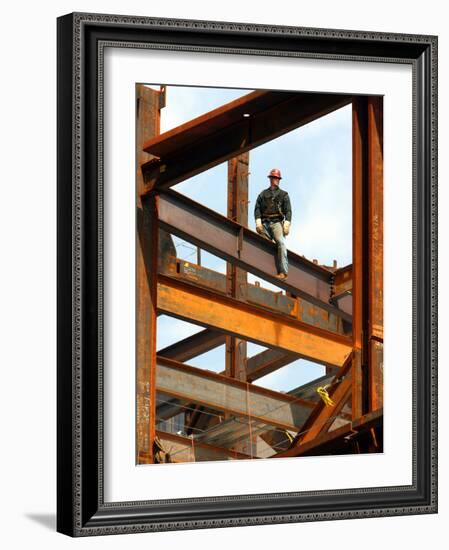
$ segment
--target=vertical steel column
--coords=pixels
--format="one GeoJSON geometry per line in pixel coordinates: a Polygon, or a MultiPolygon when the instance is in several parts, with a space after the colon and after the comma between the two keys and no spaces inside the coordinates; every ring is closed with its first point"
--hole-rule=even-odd
{"type": "MultiPolygon", "coordinates": [[[[233,220],[245,226],[248,226],[248,184],[249,152],[247,152],[228,160],[228,203],[227,216],[233,220]]],[[[247,342],[237,337],[226,336],[226,355],[225,372],[227,376],[247,382],[246,366],[247,362],[247,342]]],[[[227,262],[226,290],[228,295],[240,299],[246,299],[247,272],[227,262]]],[[[252,457],[255,450],[254,442],[251,437],[251,421],[249,417],[248,432],[248,437],[236,443],[233,448],[234,451],[245,453],[252,457]]],[[[249,408],[249,402],[247,398],[247,405],[249,408]]]]}
{"type": "MultiPolygon", "coordinates": [[[[249,151],[233,158],[228,161],[228,217],[244,226],[248,226],[248,183],[249,151]]],[[[226,339],[226,366],[225,371],[227,376],[241,380],[246,381],[247,344],[245,340],[235,337],[228,336],[226,339]]],[[[238,299],[246,299],[247,272],[227,262],[227,276],[226,289],[228,295],[238,299]]]]}
{"type": "Polygon", "coordinates": [[[367,102],[365,97],[357,97],[353,99],[352,110],[352,141],[353,189],[353,292],[353,347],[354,351],[352,373],[352,419],[357,419],[363,414],[364,406],[364,373],[366,362],[364,345],[367,313],[365,292],[366,266],[366,226],[367,148],[367,102]]]}
{"type": "Polygon", "coordinates": [[[136,377],[137,381],[136,394],[136,463],[153,463],[153,445],[155,434],[155,416],[156,330],[156,306],[158,233],[157,229],[156,202],[154,197],[150,198],[143,204],[141,198],[144,187],[144,183],[141,168],[142,164],[153,157],[142,150],[143,142],[160,133],[160,114],[161,100],[164,96],[164,91],[159,92],[137,84],[136,89],[136,214],[137,221],[136,258],[136,377]]]}
{"type": "Polygon", "coordinates": [[[374,411],[383,407],[383,97],[369,97],[368,102],[368,184],[369,204],[368,209],[369,277],[368,284],[369,302],[367,343],[368,349],[368,412],[374,411]]]}
{"type": "Polygon", "coordinates": [[[381,97],[360,97],[353,100],[353,336],[354,358],[352,405],[353,419],[383,407],[382,367],[383,363],[383,150],[382,136],[383,130],[383,101],[381,97]]]}

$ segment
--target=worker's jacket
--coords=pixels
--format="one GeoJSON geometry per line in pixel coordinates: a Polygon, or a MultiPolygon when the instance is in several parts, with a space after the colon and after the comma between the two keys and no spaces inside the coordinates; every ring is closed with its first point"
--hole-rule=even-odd
{"type": "Polygon", "coordinates": [[[285,219],[290,222],[292,216],[290,199],[287,192],[279,188],[273,188],[270,187],[262,191],[257,198],[254,213],[255,219],[261,218],[264,221],[281,221],[285,219]]]}

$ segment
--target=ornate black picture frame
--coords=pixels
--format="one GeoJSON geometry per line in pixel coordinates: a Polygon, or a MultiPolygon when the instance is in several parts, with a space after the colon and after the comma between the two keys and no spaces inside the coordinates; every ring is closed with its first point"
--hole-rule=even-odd
{"type": "Polygon", "coordinates": [[[430,513],[437,513],[437,36],[396,34],[205,21],[76,13],[58,18],[58,246],[58,446],[58,472],[57,530],[71,536],[80,536],[265,524],[430,513]],[[302,55],[311,58],[404,63],[412,65],[413,75],[413,394],[413,483],[409,486],[395,486],[272,494],[240,495],[221,497],[187,498],[157,501],[149,493],[147,501],[105,503],[103,489],[103,304],[102,147],[102,121],[103,47],[105,43],[126,47],[144,48],[154,44],[166,49],[274,56],[302,55]]]}

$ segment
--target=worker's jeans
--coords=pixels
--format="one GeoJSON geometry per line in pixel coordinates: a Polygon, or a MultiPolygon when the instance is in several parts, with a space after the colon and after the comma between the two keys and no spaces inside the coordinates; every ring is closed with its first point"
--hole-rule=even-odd
{"type": "Polygon", "coordinates": [[[264,221],[263,224],[264,232],[264,236],[277,243],[277,249],[276,266],[278,273],[288,274],[288,267],[287,250],[283,230],[283,226],[281,222],[274,222],[264,221]]]}

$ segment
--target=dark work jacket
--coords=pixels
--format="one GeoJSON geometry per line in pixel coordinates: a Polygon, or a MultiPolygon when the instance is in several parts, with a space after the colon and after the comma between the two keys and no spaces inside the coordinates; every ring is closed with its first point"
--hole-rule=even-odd
{"type": "Polygon", "coordinates": [[[270,187],[262,191],[257,198],[254,213],[255,219],[261,218],[263,222],[266,220],[275,221],[281,221],[284,219],[290,222],[292,217],[290,198],[287,192],[279,188],[272,189],[270,187]]]}

